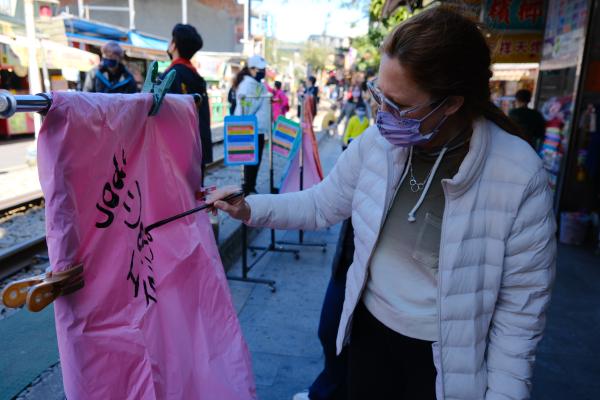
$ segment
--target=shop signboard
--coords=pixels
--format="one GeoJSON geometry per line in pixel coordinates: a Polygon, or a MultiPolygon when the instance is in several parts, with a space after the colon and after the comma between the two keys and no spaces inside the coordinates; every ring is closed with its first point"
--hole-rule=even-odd
{"type": "Polygon", "coordinates": [[[491,44],[492,52],[492,59],[493,63],[536,63],[540,61],[543,41],[543,33],[508,33],[496,36],[491,44]]]}
{"type": "Polygon", "coordinates": [[[581,60],[585,38],[585,25],[587,20],[588,10],[588,0],[550,0],[548,7],[549,12],[547,19],[543,48],[542,63],[542,69],[552,69],[565,68],[578,65],[581,60]]]}
{"type": "Polygon", "coordinates": [[[493,29],[508,30],[519,30],[542,31],[544,27],[544,0],[486,0],[484,19],[487,26],[493,29]]]}

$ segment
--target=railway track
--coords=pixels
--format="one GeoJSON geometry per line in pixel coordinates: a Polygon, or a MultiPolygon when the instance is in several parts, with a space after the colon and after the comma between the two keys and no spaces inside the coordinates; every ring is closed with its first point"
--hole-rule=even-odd
{"type": "MultiPolygon", "coordinates": [[[[6,279],[27,267],[44,261],[46,252],[46,235],[39,235],[7,248],[0,250],[0,281],[6,279]]],[[[12,214],[25,211],[31,207],[43,205],[44,199],[41,191],[37,191],[20,196],[0,203],[0,217],[13,215],[12,214]]]]}

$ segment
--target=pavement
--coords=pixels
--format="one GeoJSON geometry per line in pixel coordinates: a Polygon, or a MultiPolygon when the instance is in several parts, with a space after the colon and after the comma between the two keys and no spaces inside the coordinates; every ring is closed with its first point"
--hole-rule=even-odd
{"type": "Polygon", "coordinates": [[[33,135],[20,135],[12,137],[9,139],[0,139],[0,171],[11,168],[12,167],[26,165],[27,161],[27,150],[34,145],[35,141],[34,140],[33,135]]]}
{"type": "Polygon", "coordinates": [[[592,250],[579,247],[560,245],[558,252],[557,274],[551,302],[547,316],[547,326],[542,340],[538,348],[534,373],[532,399],[537,400],[555,399],[600,400],[600,342],[597,337],[600,326],[600,255],[594,254],[592,250]]]}

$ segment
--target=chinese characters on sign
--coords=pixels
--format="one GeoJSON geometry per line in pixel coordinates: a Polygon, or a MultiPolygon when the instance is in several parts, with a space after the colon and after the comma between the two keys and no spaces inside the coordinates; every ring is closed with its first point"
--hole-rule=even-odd
{"type": "Polygon", "coordinates": [[[491,44],[493,63],[510,63],[515,62],[520,63],[539,62],[541,55],[543,39],[541,34],[530,33],[532,34],[511,34],[501,35],[496,42],[491,44]]]}
{"type": "Polygon", "coordinates": [[[487,0],[486,7],[485,21],[487,26],[496,29],[506,29],[533,30],[540,31],[543,29],[544,17],[544,0],[487,0]]]}
{"type": "Polygon", "coordinates": [[[141,218],[143,207],[142,196],[139,181],[135,180],[132,184],[126,185],[127,174],[125,170],[126,158],[124,150],[122,150],[120,164],[115,154],[113,159],[114,172],[111,179],[104,184],[101,202],[96,203],[96,207],[103,215],[94,225],[99,229],[108,229],[115,221],[115,213],[120,205],[128,215],[122,221],[127,228],[135,232],[128,272],[126,278],[133,285],[133,297],[137,298],[140,292],[140,280],[147,306],[152,302],[156,302],[155,283],[152,263],[155,257],[151,247],[153,240],[151,235],[145,231],[141,218]]]}

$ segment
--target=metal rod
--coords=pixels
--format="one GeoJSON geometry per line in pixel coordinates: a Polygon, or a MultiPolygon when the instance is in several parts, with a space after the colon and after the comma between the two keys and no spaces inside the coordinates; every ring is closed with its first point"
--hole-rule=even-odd
{"type": "MultiPolygon", "coordinates": [[[[37,112],[44,113],[48,111],[52,104],[52,97],[50,93],[44,93],[33,95],[14,95],[8,92],[0,92],[0,118],[9,118],[17,112],[37,112]]],[[[201,98],[199,94],[192,94],[198,106],[201,102],[201,98]]]]}
{"type": "Polygon", "coordinates": [[[111,6],[91,5],[84,6],[91,11],[99,11],[120,12],[130,12],[129,7],[121,6],[111,6]]]}
{"type": "Polygon", "coordinates": [[[4,91],[0,95],[0,118],[7,118],[13,115],[17,112],[43,112],[48,110],[53,102],[50,94],[24,95],[13,95],[4,91]]]}

